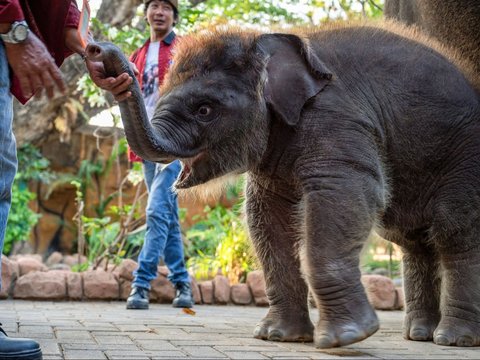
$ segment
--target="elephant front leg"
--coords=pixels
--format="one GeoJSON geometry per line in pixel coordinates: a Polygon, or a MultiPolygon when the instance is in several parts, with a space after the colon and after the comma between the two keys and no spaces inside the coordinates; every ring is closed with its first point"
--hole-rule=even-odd
{"type": "MultiPolygon", "coordinates": [[[[440,281],[438,273],[438,263],[433,249],[419,246],[413,249],[403,249],[404,253],[403,260],[404,283],[406,310],[403,333],[405,339],[417,341],[431,341],[433,338],[433,333],[440,319],[440,281]]],[[[418,243],[424,239],[410,239],[410,242],[418,243]]]]}
{"type": "Polygon", "coordinates": [[[315,329],[314,342],[318,348],[327,348],[346,345],[363,340],[377,331],[379,327],[378,319],[368,300],[360,280],[359,259],[360,251],[370,232],[376,217],[376,203],[373,196],[363,193],[365,187],[360,180],[356,183],[347,180],[343,183],[336,178],[336,183],[331,185],[319,184],[316,188],[320,190],[307,193],[304,199],[305,205],[306,233],[305,240],[301,247],[301,260],[308,283],[317,303],[320,314],[320,319],[315,329]]]}
{"type": "Polygon", "coordinates": [[[442,276],[441,313],[441,319],[434,333],[433,339],[436,344],[449,346],[453,345],[460,346],[480,346],[480,250],[476,249],[456,254],[444,254],[441,256],[442,276]]]}
{"type": "MultiPolygon", "coordinates": [[[[257,185],[253,181],[249,181],[247,188],[247,214],[250,236],[263,269],[266,283],[266,292],[269,302],[270,308],[268,313],[255,328],[253,337],[266,340],[308,342],[313,341],[313,325],[310,319],[307,299],[308,295],[308,289],[300,271],[300,265],[296,251],[296,247],[298,236],[298,227],[295,222],[294,203],[271,192],[257,185]]],[[[292,190],[286,190],[286,195],[292,190]]]]}

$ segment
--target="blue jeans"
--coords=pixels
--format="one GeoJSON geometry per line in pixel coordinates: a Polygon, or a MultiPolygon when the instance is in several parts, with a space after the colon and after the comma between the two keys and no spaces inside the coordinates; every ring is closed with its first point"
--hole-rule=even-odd
{"type": "MultiPolygon", "coordinates": [[[[10,90],[9,70],[4,45],[0,40],[0,254],[3,250],[5,233],[6,229],[7,221],[11,203],[11,191],[13,182],[17,169],[16,143],[12,128],[13,114],[13,108],[12,97],[10,90]]],[[[1,272],[1,261],[0,263],[0,274],[1,272]]]]}
{"type": "Polygon", "coordinates": [[[164,167],[160,164],[144,161],[144,172],[145,180],[149,194],[146,210],[146,230],[144,243],[138,258],[138,268],[133,272],[134,278],[133,285],[139,287],[150,289],[150,281],[157,277],[157,267],[160,259],[163,255],[164,261],[170,272],[168,278],[174,285],[180,282],[191,282],[185,266],[183,247],[178,214],[178,204],[177,197],[172,187],[181,169],[180,161],[176,160],[164,167]]]}

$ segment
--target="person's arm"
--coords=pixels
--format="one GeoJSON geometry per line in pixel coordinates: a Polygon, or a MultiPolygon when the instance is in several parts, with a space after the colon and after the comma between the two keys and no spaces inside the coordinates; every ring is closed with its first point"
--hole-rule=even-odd
{"type": "MultiPolygon", "coordinates": [[[[19,80],[20,86],[24,95],[28,97],[35,93],[39,94],[45,88],[48,97],[53,97],[55,87],[58,87],[61,91],[65,91],[66,87],[61,74],[53,59],[43,43],[30,31],[26,40],[20,43],[10,43],[3,41],[5,47],[8,63],[19,80]]],[[[18,0],[0,0],[0,33],[7,33],[11,28],[13,22],[24,20],[24,15],[18,0]]]]}
{"type": "Polygon", "coordinates": [[[28,98],[34,94],[40,97],[44,89],[49,98],[53,98],[55,88],[58,88],[63,94],[66,90],[66,86],[61,73],[54,60],[42,42],[31,32],[30,32],[27,38],[24,42],[16,44],[8,43],[4,42],[8,62],[14,73],[18,78],[23,95],[28,98]]]}
{"type": "MultiPolygon", "coordinates": [[[[85,60],[87,69],[92,80],[99,87],[112,93],[112,94],[117,101],[122,101],[132,94],[127,90],[133,79],[126,73],[121,74],[117,77],[107,77],[102,63],[98,62],[91,62],[84,57],[85,49],[78,36],[76,25],[78,23],[79,15],[79,11],[75,4],[72,2],[67,18],[65,32],[65,46],[73,52],[80,54],[85,60]]],[[[94,42],[93,38],[90,36],[88,42],[94,42]]]]}

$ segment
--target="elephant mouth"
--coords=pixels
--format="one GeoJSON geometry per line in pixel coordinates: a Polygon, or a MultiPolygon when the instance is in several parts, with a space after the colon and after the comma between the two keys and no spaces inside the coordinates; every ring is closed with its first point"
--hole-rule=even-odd
{"type": "Polygon", "coordinates": [[[200,153],[193,157],[181,159],[180,160],[182,164],[182,168],[176,183],[176,187],[182,189],[191,187],[199,184],[202,181],[198,178],[202,171],[198,168],[200,168],[202,163],[205,162],[207,156],[205,151],[200,152],[200,153]]]}

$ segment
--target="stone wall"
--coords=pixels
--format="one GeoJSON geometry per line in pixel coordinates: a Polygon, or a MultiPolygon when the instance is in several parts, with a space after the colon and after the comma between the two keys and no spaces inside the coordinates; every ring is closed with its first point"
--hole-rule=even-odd
{"type": "MultiPolygon", "coordinates": [[[[71,271],[71,266],[78,263],[78,256],[63,256],[59,253],[53,253],[49,258],[46,263],[42,263],[40,255],[20,255],[9,258],[2,256],[2,281],[3,287],[0,293],[0,299],[12,298],[17,299],[52,300],[60,301],[65,300],[126,300],[129,295],[133,278],[132,273],[137,268],[137,262],[126,258],[119,266],[108,265],[106,269],[89,270],[81,273],[71,271]]],[[[225,276],[217,275],[214,279],[197,283],[192,277],[192,288],[195,304],[209,304],[224,305],[228,304],[260,306],[268,306],[268,302],[265,292],[265,281],[261,269],[249,273],[245,284],[230,284],[225,276]]],[[[363,275],[362,280],[370,302],[375,309],[384,310],[394,310],[403,308],[403,292],[401,288],[396,288],[390,278],[379,275],[363,275]]],[[[171,303],[175,295],[175,289],[167,279],[168,271],[165,266],[158,266],[158,277],[151,284],[150,298],[152,302],[165,303],[171,303]]],[[[81,263],[86,260],[80,258],[81,263]]]]}

